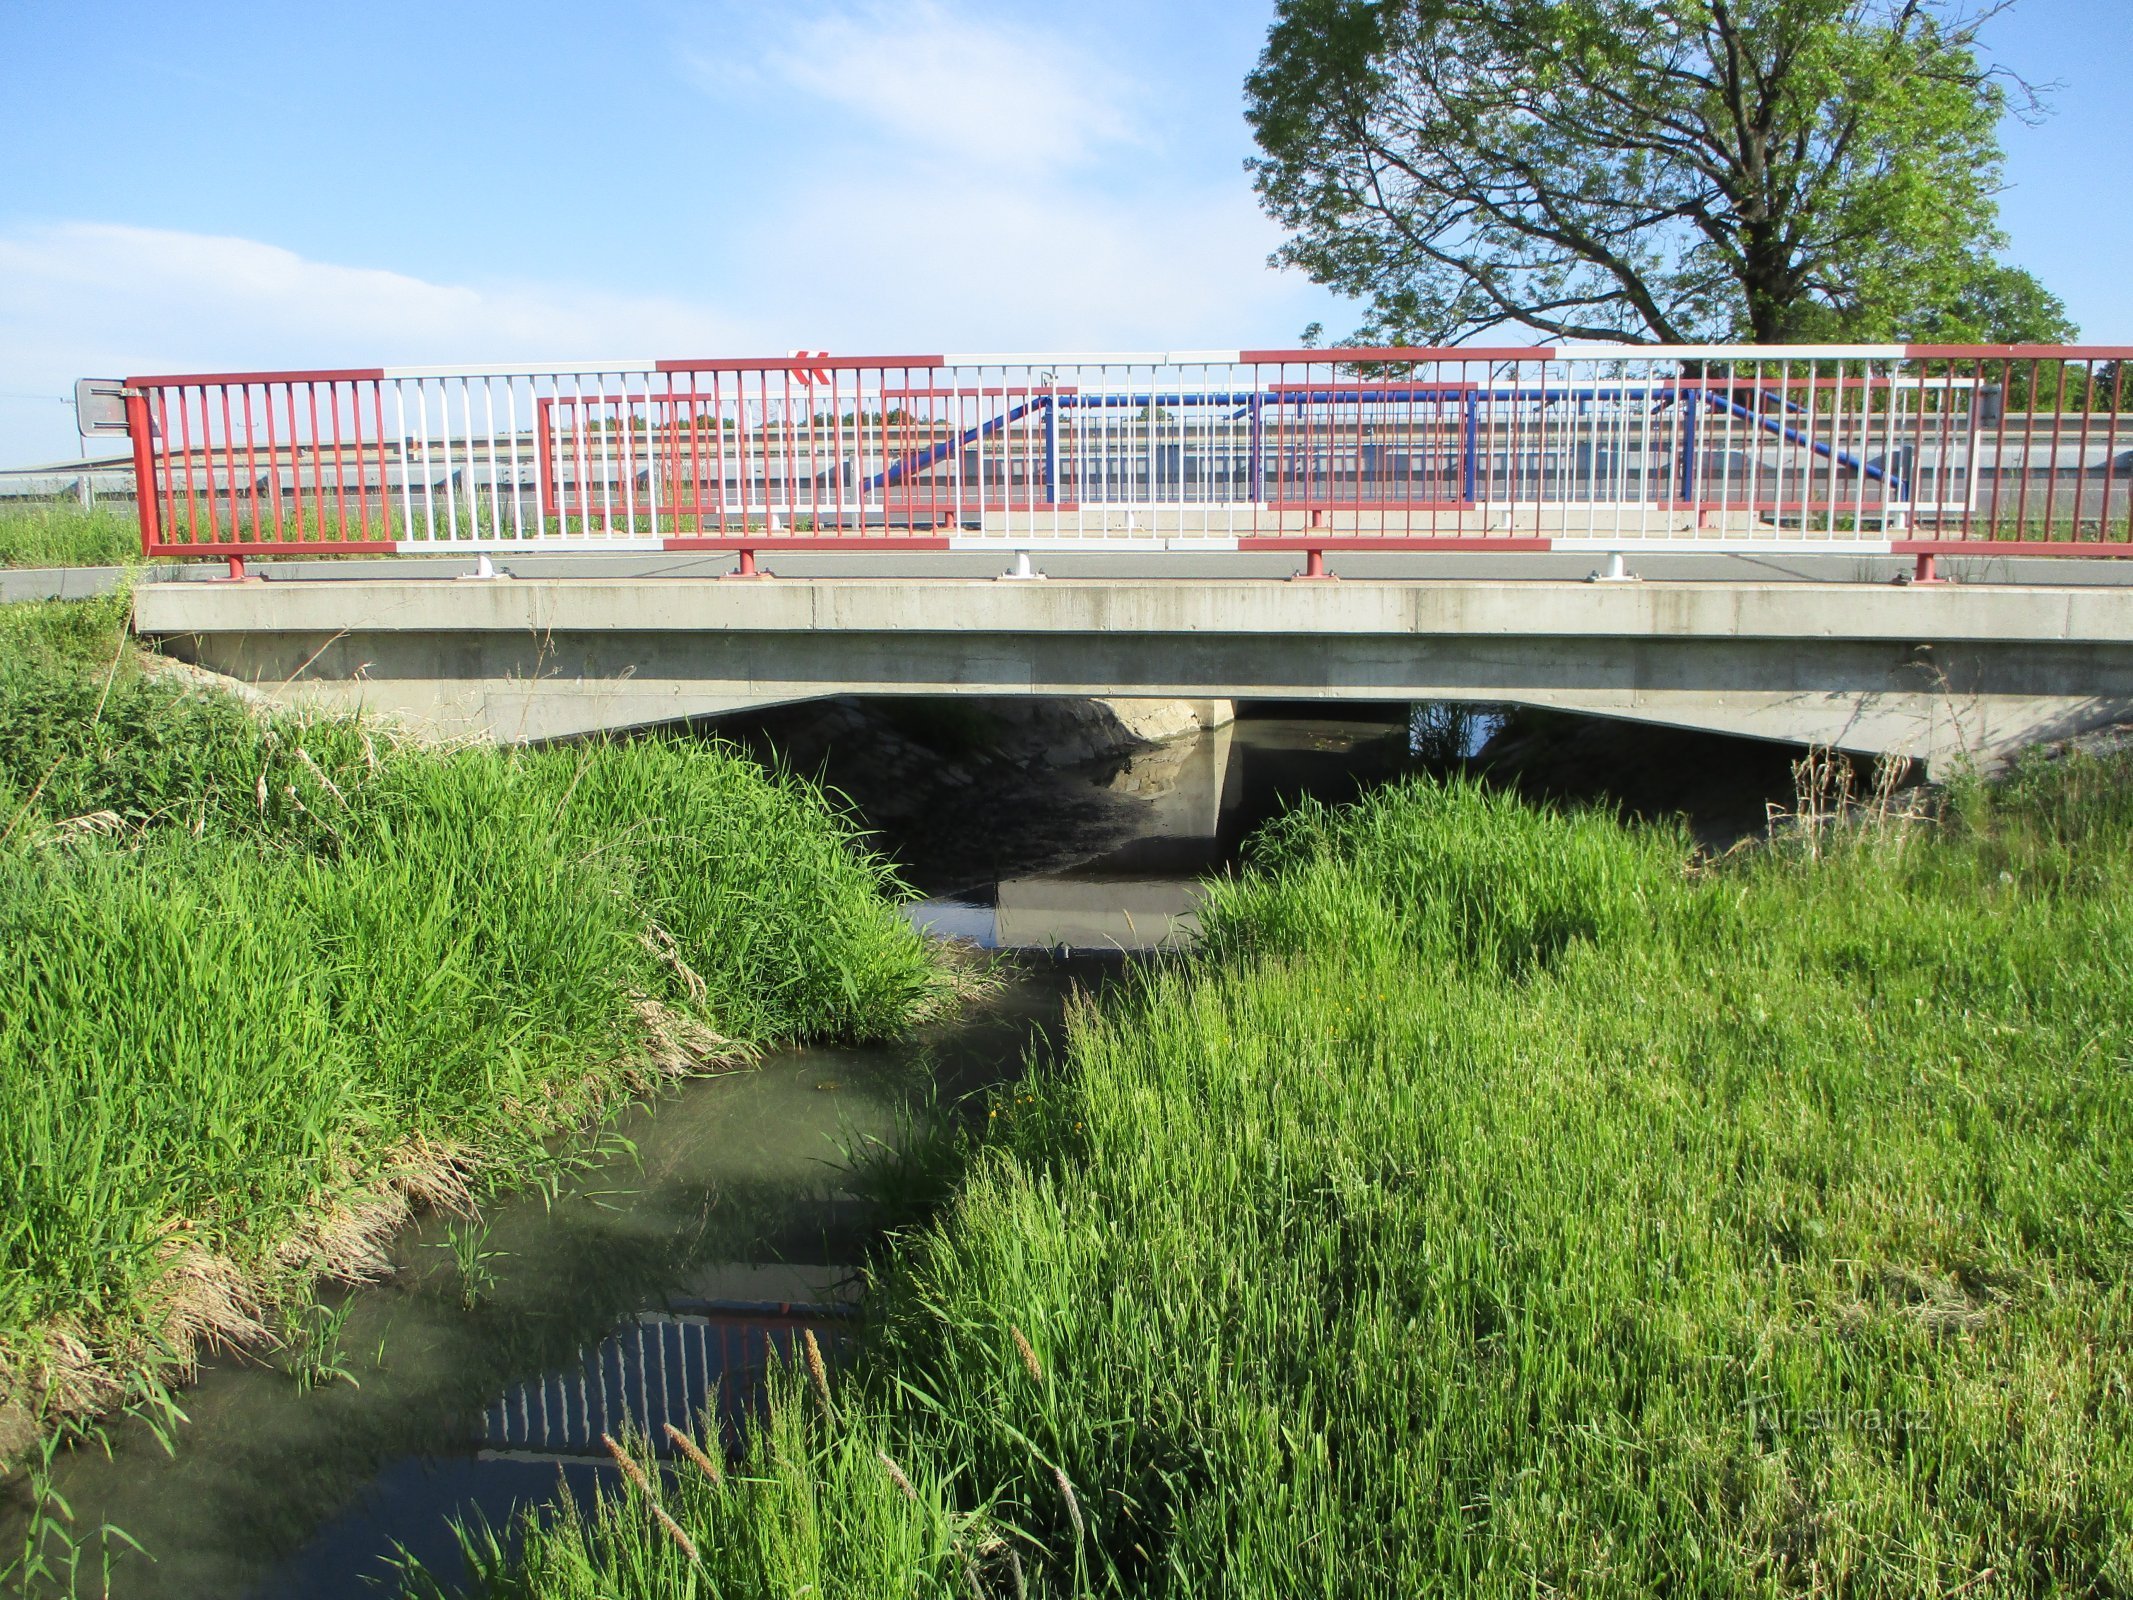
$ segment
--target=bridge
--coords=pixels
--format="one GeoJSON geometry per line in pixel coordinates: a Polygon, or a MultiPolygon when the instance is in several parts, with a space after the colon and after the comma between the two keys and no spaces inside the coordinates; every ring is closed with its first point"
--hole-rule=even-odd
{"type": "Polygon", "coordinates": [[[175,653],[287,697],[366,705],[504,739],[539,739],[725,713],[834,693],[1126,695],[1513,702],[1941,760],[1978,757],[2133,714],[2133,603],[2095,570],[2133,551],[2133,348],[1860,345],[1372,349],[638,361],[569,368],[395,369],[143,376],[113,387],[133,456],[145,550],[152,556],[221,558],[239,580],[275,559],[271,581],[147,583],[136,591],[136,624],[175,653]],[[472,558],[479,582],[455,581],[466,564],[289,566],[353,554],[472,558]],[[1948,558],[2001,564],[2020,581],[1944,583],[1948,558]],[[2065,582],[2042,576],[2042,558],[2069,558],[2065,582]]]}

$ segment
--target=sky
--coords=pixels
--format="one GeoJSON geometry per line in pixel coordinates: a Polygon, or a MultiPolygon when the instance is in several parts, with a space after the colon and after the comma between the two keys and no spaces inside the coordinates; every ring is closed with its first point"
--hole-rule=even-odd
{"type": "MultiPolygon", "coordinates": [[[[1311,320],[1344,334],[1356,313],[1265,257],[1281,240],[1250,191],[1241,84],[1263,42],[1273,0],[755,0],[368,0],[360,6],[229,0],[0,0],[0,352],[0,466],[69,457],[80,451],[67,396],[74,378],[144,372],[767,354],[1269,347],[1290,344],[1311,320]]],[[[2123,103],[2133,76],[2133,0],[2024,0],[1992,35],[1999,58],[2034,81],[2058,83],[2041,126],[2007,125],[2009,254],[2063,296],[2088,339],[2133,342],[2133,168],[2123,103]]]]}

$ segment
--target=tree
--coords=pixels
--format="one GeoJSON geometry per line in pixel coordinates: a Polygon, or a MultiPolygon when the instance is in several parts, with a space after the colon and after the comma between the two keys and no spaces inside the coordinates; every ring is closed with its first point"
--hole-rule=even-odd
{"type": "Polygon", "coordinates": [[[1361,341],[1438,342],[1517,325],[1557,337],[1675,342],[1708,339],[2063,339],[2073,335],[2062,304],[2027,273],[1997,260],[1998,121],[2009,108],[2034,113],[2036,94],[1982,59],[1977,28],[2013,0],[1966,11],[1963,0],[1281,0],[1260,62],[1247,81],[1248,114],[1263,155],[1250,162],[1264,207],[1293,234],[1273,258],[1368,304],[1361,341]]]}

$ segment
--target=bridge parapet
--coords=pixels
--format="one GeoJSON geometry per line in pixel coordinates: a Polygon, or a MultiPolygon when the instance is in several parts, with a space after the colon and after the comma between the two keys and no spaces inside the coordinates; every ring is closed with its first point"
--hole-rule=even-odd
{"type": "Polygon", "coordinates": [[[1931,558],[1943,553],[2133,554],[2133,346],[1552,346],[640,360],[557,367],[384,368],[134,377],[125,386],[145,550],[152,556],[705,549],[996,547],[1011,550],[1392,549],[1810,551],[1931,558]]]}

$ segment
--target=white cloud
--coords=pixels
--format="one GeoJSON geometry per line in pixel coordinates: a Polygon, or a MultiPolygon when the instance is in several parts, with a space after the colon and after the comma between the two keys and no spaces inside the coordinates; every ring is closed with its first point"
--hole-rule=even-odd
{"type": "MultiPolygon", "coordinates": [[[[621,294],[515,276],[501,247],[496,278],[458,284],[305,257],[268,241],[86,221],[0,225],[0,465],[73,453],[72,414],[56,401],[77,375],[781,352],[799,346],[850,353],[991,349],[1145,349],[1283,344],[1313,318],[1344,327],[1354,315],[1304,280],[1263,265],[1280,234],[1258,209],[1235,159],[1247,146],[1239,123],[1232,152],[1210,106],[1194,123],[1202,143],[1142,134],[1163,87],[1076,12],[1053,10],[1035,22],[964,0],[801,0],[783,8],[724,4],[706,13],[682,68],[702,94],[689,148],[715,154],[664,172],[661,192],[675,216],[616,207],[600,253],[550,255],[558,275],[628,270],[634,281],[688,285],[666,294],[621,294]]],[[[431,217],[408,221],[410,238],[459,225],[431,217]]],[[[266,213],[263,232],[291,226],[280,213],[266,213]]]]}
{"type": "Polygon", "coordinates": [[[51,400],[17,397],[64,394],[76,377],[153,372],[554,359],[559,361],[752,350],[761,337],[743,323],[682,300],[607,294],[562,286],[441,284],[395,272],[316,261],[263,241],[89,222],[70,222],[0,231],[0,464],[70,455],[78,446],[70,412],[51,400]]]}
{"type": "Polygon", "coordinates": [[[933,211],[910,204],[909,192],[849,180],[820,187],[730,238],[718,286],[728,303],[749,309],[745,322],[686,299],[608,294],[557,285],[464,286],[316,260],[261,241],[81,221],[0,231],[0,466],[66,457],[78,450],[71,412],[58,402],[78,376],[439,363],[653,359],[661,356],[778,353],[798,345],[855,354],[953,349],[1157,349],[1285,342],[1308,317],[1326,314],[1322,294],[1262,264],[1278,235],[1241,186],[1131,201],[995,176],[972,182],[961,227],[944,234],[933,211]],[[820,216],[838,218],[834,239],[823,238],[820,216]]]}
{"type": "Polygon", "coordinates": [[[716,46],[684,58],[725,144],[752,146],[754,164],[734,188],[728,271],[740,300],[773,311],[786,343],[849,350],[1152,348],[1283,342],[1316,316],[1339,322],[1321,290],[1263,264],[1280,240],[1236,166],[1164,147],[1140,132],[1155,90],[1072,34],[967,0],[820,0],[775,10],[721,8],[716,46]]]}
{"type": "Polygon", "coordinates": [[[776,109],[768,126],[808,139],[809,100],[843,109],[867,124],[869,134],[947,159],[963,171],[1048,169],[1088,161],[1103,147],[1134,141],[1128,104],[1134,85],[1123,73],[1061,34],[958,12],[934,0],[893,5],[871,2],[799,16],[781,7],[760,14],[750,35],[724,35],[717,49],[690,52],[687,63],[699,86],[719,96],[746,89],[776,109]]]}
{"type": "Polygon", "coordinates": [[[155,351],[179,366],[191,350],[222,360],[272,357],[281,361],[360,364],[438,359],[495,360],[549,355],[571,357],[692,342],[730,343],[740,324],[684,302],[536,285],[476,286],[441,284],[397,272],[317,261],[257,240],[89,222],[73,222],[0,233],[0,357],[60,343],[72,353],[99,347],[123,351],[134,371],[155,351]]]}
{"type": "MultiPolygon", "coordinates": [[[[1297,277],[1272,272],[1263,261],[1280,236],[1244,191],[1184,193],[1137,202],[997,181],[978,181],[969,189],[960,226],[944,231],[934,213],[909,205],[907,196],[852,183],[821,189],[808,199],[839,219],[857,248],[794,252],[778,263],[776,292],[784,308],[814,307],[823,320],[814,327],[799,326],[794,338],[834,349],[1015,350],[1152,349],[1281,343],[1315,314],[1322,297],[1297,277]]],[[[769,232],[799,230],[805,219],[769,219],[769,232]]]]}

